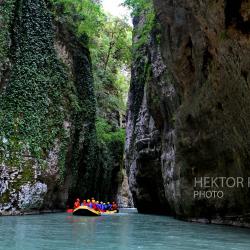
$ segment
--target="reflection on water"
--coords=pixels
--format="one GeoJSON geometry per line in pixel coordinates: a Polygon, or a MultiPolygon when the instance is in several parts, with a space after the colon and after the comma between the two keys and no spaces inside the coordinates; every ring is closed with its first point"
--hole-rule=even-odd
{"type": "Polygon", "coordinates": [[[195,249],[228,249],[242,250],[250,249],[250,230],[238,228],[211,225],[193,224],[180,221],[168,217],[147,215],[129,214],[120,213],[116,215],[96,217],[76,217],[65,214],[51,214],[34,216],[12,217],[0,217],[0,249],[17,249],[32,250],[37,249],[41,250],[86,249],[110,249],[123,250],[144,249],[148,250],[169,249],[173,250],[178,249],[192,250],[195,249]]]}

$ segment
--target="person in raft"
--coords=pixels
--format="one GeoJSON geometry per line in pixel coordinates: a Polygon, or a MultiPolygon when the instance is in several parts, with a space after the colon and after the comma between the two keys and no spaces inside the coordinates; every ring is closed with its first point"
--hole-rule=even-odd
{"type": "Polygon", "coordinates": [[[118,206],[113,200],[111,207],[111,209],[112,211],[117,210],[118,212],[118,206]]]}
{"type": "Polygon", "coordinates": [[[92,208],[92,204],[90,200],[91,199],[87,199],[86,207],[87,206],[90,208],[92,208]]]}
{"type": "Polygon", "coordinates": [[[88,201],[84,200],[83,201],[81,204],[81,206],[87,206],[87,202],[88,201]]]}
{"type": "Polygon", "coordinates": [[[80,205],[80,200],[81,199],[77,198],[74,204],[74,209],[78,208],[80,206],[88,206],[88,207],[93,209],[97,211],[103,212],[110,211],[118,210],[118,208],[117,204],[113,201],[111,205],[110,202],[104,203],[101,200],[100,204],[99,201],[94,201],[96,200],[92,197],[90,201],[90,199],[84,200],[80,205]]]}
{"type": "Polygon", "coordinates": [[[93,198],[91,202],[92,204],[92,209],[94,209],[94,210],[98,211],[97,207],[96,202],[93,198]]]}
{"type": "Polygon", "coordinates": [[[99,212],[100,210],[102,213],[102,207],[101,203],[98,202],[100,201],[96,201],[96,206],[99,212]]]}
{"type": "Polygon", "coordinates": [[[81,199],[77,198],[74,204],[74,209],[78,208],[79,206],[80,208],[80,200],[81,199]]]}
{"type": "Polygon", "coordinates": [[[112,206],[110,203],[111,202],[107,202],[107,210],[110,210],[111,212],[112,206]]]}

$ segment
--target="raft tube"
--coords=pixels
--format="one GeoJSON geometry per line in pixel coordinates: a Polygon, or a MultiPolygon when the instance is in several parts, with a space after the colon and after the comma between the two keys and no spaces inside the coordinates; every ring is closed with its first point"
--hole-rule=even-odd
{"type": "Polygon", "coordinates": [[[119,212],[118,211],[118,210],[102,212],[100,212],[86,206],[81,206],[73,210],[73,215],[80,216],[94,216],[107,215],[111,215],[119,212]]]}
{"type": "Polygon", "coordinates": [[[73,215],[80,216],[99,216],[102,214],[98,211],[95,211],[95,210],[86,206],[81,206],[79,207],[75,209],[74,208],[73,215]]]}

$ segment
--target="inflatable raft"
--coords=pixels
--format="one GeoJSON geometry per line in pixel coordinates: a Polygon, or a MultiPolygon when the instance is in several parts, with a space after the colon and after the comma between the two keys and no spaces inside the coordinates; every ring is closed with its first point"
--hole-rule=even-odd
{"type": "Polygon", "coordinates": [[[95,211],[95,210],[86,206],[81,206],[73,210],[73,215],[82,216],[99,216],[102,214],[98,211],[95,211]]]}
{"type": "Polygon", "coordinates": [[[94,216],[109,215],[114,214],[118,212],[117,210],[113,211],[100,212],[86,206],[81,206],[73,210],[73,215],[80,216],[94,216]]]}

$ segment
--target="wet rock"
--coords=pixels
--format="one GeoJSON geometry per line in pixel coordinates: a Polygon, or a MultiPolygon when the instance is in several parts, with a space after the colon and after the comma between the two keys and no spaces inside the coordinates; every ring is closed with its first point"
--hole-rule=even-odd
{"type": "Polygon", "coordinates": [[[128,178],[126,173],[124,170],[124,176],[122,184],[119,188],[118,190],[117,199],[116,197],[117,203],[119,208],[133,208],[134,206],[132,195],[130,191],[130,189],[128,183],[128,178]]]}
{"type": "Polygon", "coordinates": [[[47,191],[47,185],[43,183],[39,182],[38,182],[34,184],[33,185],[29,183],[26,184],[21,186],[18,196],[19,196],[18,201],[18,205],[21,210],[28,210],[37,209],[41,208],[43,204],[43,200],[47,191]]]}

